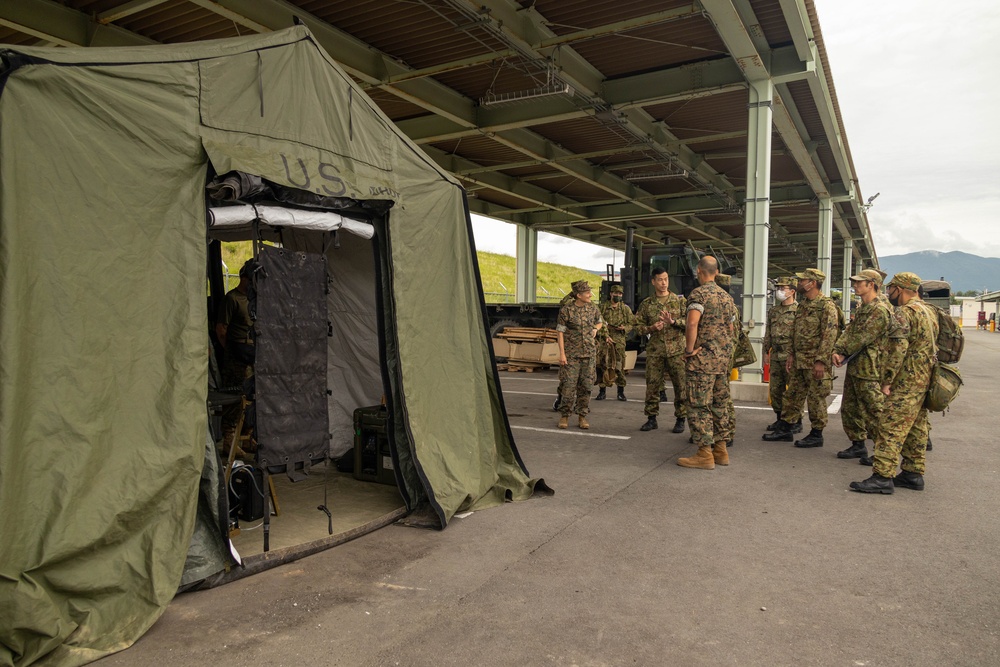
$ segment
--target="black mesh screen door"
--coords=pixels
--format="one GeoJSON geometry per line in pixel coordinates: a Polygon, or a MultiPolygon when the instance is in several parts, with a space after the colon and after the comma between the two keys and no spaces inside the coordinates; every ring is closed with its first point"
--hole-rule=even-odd
{"type": "Polygon", "coordinates": [[[273,473],[284,471],[294,480],[303,477],[311,462],[324,460],[328,447],[329,422],[327,403],[328,312],[326,291],[327,277],[325,258],[321,255],[264,246],[259,253],[260,269],[256,275],[257,302],[255,379],[258,455],[260,464],[273,473]]]}

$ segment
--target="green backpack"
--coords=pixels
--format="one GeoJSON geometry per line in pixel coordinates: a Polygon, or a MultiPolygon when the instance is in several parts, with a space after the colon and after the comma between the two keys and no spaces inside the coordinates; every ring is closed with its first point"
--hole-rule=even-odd
{"type": "Polygon", "coordinates": [[[964,335],[960,325],[951,316],[949,312],[931,304],[925,304],[933,311],[937,318],[938,328],[938,335],[936,340],[937,354],[939,361],[950,364],[959,362],[964,348],[964,335]]]}
{"type": "Polygon", "coordinates": [[[931,412],[943,412],[948,409],[951,403],[957,395],[963,382],[958,368],[939,361],[935,365],[932,371],[930,383],[923,407],[931,412]]]}

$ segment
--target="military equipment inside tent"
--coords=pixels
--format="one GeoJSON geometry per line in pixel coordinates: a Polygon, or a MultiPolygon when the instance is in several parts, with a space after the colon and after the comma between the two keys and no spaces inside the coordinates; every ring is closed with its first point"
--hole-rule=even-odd
{"type": "Polygon", "coordinates": [[[0,471],[4,527],[0,558],[0,663],[26,665],[44,658],[56,664],[79,664],[127,647],[152,625],[181,585],[193,585],[231,564],[226,531],[227,492],[208,423],[210,332],[220,298],[218,241],[253,238],[261,266],[253,278],[256,324],[255,425],[259,476],[240,476],[242,486],[267,484],[269,477],[303,478],[313,464],[352,452],[355,409],[385,404],[381,436],[389,445],[392,473],[411,522],[443,527],[455,513],[527,498],[543,486],[526,474],[507,423],[488,338],[464,190],[392,124],[301,26],[257,36],[191,44],[126,48],[20,48],[3,51],[0,78],[0,471]]]}

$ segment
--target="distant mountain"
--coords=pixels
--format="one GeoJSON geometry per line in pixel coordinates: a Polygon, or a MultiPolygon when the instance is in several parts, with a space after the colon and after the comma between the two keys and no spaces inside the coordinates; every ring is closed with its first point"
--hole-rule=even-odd
{"type": "Polygon", "coordinates": [[[900,255],[880,257],[880,266],[890,277],[900,271],[910,271],[916,273],[923,279],[932,280],[943,279],[951,283],[952,292],[987,289],[992,290],[1000,289],[1000,258],[987,258],[959,251],[945,252],[927,250],[900,255]]]}

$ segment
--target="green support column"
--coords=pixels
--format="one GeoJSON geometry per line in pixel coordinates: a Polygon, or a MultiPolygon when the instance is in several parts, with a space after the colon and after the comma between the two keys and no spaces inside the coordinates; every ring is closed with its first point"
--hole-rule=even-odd
{"type": "Polygon", "coordinates": [[[829,296],[831,291],[832,273],[833,206],[833,202],[830,197],[819,198],[818,242],[817,253],[817,267],[826,274],[827,278],[823,283],[822,292],[825,296],[829,296]]]}
{"type": "Polygon", "coordinates": [[[762,382],[762,343],[766,313],[770,191],[773,84],[771,80],[749,81],[748,149],[745,212],[743,324],[752,323],[749,337],[759,360],[754,364],[742,368],[743,380],[749,382],[762,382]]]}
{"type": "Polygon", "coordinates": [[[537,240],[538,232],[523,225],[517,224],[516,266],[516,301],[522,303],[529,303],[537,301],[537,240]]]}
{"type": "Polygon", "coordinates": [[[853,267],[853,249],[854,243],[852,239],[845,239],[843,247],[843,264],[842,291],[841,306],[846,316],[850,318],[851,296],[851,289],[850,276],[854,274],[853,267]]]}

